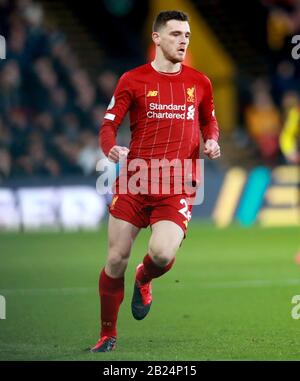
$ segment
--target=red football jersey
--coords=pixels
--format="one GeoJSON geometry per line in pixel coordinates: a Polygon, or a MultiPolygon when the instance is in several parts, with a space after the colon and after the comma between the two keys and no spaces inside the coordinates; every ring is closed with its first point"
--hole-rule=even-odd
{"type": "MultiPolygon", "coordinates": [[[[125,115],[129,111],[130,119],[131,138],[128,157],[128,163],[134,159],[142,159],[149,163],[151,159],[174,161],[181,162],[179,172],[171,168],[171,179],[164,177],[161,170],[153,179],[149,173],[158,165],[153,163],[145,169],[149,174],[144,173],[152,184],[157,182],[164,183],[169,181],[172,185],[172,193],[174,181],[181,184],[194,179],[199,184],[199,173],[196,169],[195,159],[199,159],[200,137],[200,129],[204,140],[211,139],[218,140],[219,134],[219,128],[215,117],[211,82],[205,75],[183,64],[180,71],[174,74],[157,72],[150,64],[146,64],[125,73],[120,79],[104,118],[104,122],[100,131],[100,142],[103,152],[107,155],[112,147],[116,144],[116,138],[117,130],[125,115]],[[188,165],[184,164],[184,159],[192,159],[188,165]]],[[[134,172],[128,171],[130,177],[134,172]]]]}
{"type": "Polygon", "coordinates": [[[103,152],[107,155],[112,147],[116,144],[116,138],[117,130],[128,110],[130,114],[131,141],[130,143],[128,159],[138,158],[143,159],[179,159],[198,158],[200,141],[199,137],[200,129],[204,140],[211,139],[218,140],[219,134],[219,128],[215,117],[211,82],[203,73],[182,64],[180,71],[172,74],[157,72],[150,63],[126,72],[120,79],[110,104],[105,115],[100,134],[100,142],[103,152]]]}

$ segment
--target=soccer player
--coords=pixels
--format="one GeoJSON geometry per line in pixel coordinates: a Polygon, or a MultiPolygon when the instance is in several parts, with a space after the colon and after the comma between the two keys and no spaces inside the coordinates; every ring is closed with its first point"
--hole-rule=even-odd
{"type": "Polygon", "coordinates": [[[300,105],[292,107],[290,110],[280,135],[279,141],[281,150],[288,164],[300,164],[300,105]]]}
{"type": "MultiPolygon", "coordinates": [[[[204,152],[211,160],[220,157],[220,148],[218,144],[219,130],[214,111],[211,82],[205,75],[183,64],[191,34],[187,14],[179,11],[163,11],[154,20],[152,37],[156,50],[156,57],[151,63],[138,67],[123,74],[118,83],[114,94],[106,112],[100,133],[100,143],[103,151],[110,161],[116,162],[127,156],[127,163],[136,159],[142,159],[148,163],[155,159],[177,160],[182,161],[189,159],[194,160],[199,158],[200,130],[205,144],[204,152]],[[116,145],[117,130],[128,110],[130,114],[131,141],[129,149],[116,145]]],[[[191,217],[192,206],[185,191],[180,194],[160,194],[127,192],[117,192],[117,186],[109,209],[110,213],[108,228],[108,257],[105,265],[100,274],[99,287],[101,310],[101,327],[100,338],[91,352],[105,352],[114,350],[116,346],[117,334],[116,326],[119,309],[124,297],[124,276],[133,243],[140,229],[151,225],[151,236],[146,254],[142,263],[137,266],[131,307],[134,319],[141,320],[148,314],[152,302],[151,281],[161,276],[171,269],[175,259],[175,255],[185,235],[188,222],[191,217]]],[[[195,182],[195,172],[192,168],[192,177],[195,182]]],[[[118,186],[120,175],[116,182],[118,186]]],[[[128,174],[132,173],[126,169],[128,174]]]]}

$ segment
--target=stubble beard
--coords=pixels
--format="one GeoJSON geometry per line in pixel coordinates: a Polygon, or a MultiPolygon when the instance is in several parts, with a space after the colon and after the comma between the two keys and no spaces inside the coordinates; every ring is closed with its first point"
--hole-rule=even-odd
{"type": "Polygon", "coordinates": [[[171,55],[171,54],[166,53],[164,54],[167,59],[168,60],[174,64],[178,63],[182,63],[184,61],[185,55],[181,58],[176,57],[171,55]]]}

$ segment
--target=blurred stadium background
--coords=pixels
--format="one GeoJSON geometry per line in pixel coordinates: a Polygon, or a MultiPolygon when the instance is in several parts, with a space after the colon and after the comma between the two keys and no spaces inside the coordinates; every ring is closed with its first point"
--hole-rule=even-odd
{"type": "MultiPolygon", "coordinates": [[[[12,301],[9,319],[0,322],[0,359],[83,358],[69,349],[87,341],[77,330],[86,330],[89,340],[94,340],[98,314],[97,297],[97,269],[104,263],[106,252],[106,204],[110,200],[96,193],[96,162],[104,156],[98,145],[99,127],[119,76],[125,71],[151,60],[153,52],[150,36],[151,22],[159,10],[180,9],[190,14],[192,35],[187,63],[206,73],[213,82],[216,113],[221,129],[222,158],[216,162],[205,160],[205,199],[203,204],[194,208],[190,236],[182,249],[186,253],[178,259],[178,269],[160,285],[189,273],[197,292],[204,280],[206,292],[223,289],[213,297],[220,302],[231,300],[223,312],[230,321],[235,299],[240,306],[248,295],[252,307],[280,314],[274,321],[264,320],[260,327],[258,314],[248,328],[254,332],[260,328],[265,341],[263,345],[252,340],[251,333],[237,335],[249,322],[250,311],[232,322],[231,352],[221,346],[225,331],[231,329],[222,314],[223,327],[218,338],[212,322],[202,348],[191,345],[185,354],[170,351],[169,359],[235,358],[300,358],[299,350],[292,338],[300,336],[290,316],[292,295],[299,293],[300,279],[294,259],[300,249],[299,156],[289,155],[299,140],[289,134],[291,123],[296,125],[300,136],[300,60],[292,57],[292,36],[300,34],[300,4],[298,0],[252,0],[242,2],[215,0],[101,0],[79,3],[68,0],[62,1],[0,0],[0,34],[6,38],[6,57],[0,60],[0,232],[0,293],[12,301]],[[59,298],[65,318],[75,308],[79,321],[57,328],[56,304],[59,298]],[[69,351],[62,344],[54,345],[67,331],[70,339],[64,339],[69,351]],[[213,337],[222,348],[217,351],[208,337],[213,337]],[[276,336],[276,323],[284,333],[280,338],[276,336]],[[202,243],[203,234],[216,243],[202,243]],[[39,344],[46,339],[51,341],[50,350],[45,341],[39,352],[39,344]],[[190,267],[197,263],[199,273],[193,273],[190,267]],[[220,288],[206,285],[219,280],[220,288]],[[23,307],[29,314],[20,321],[23,307]],[[25,331],[31,326],[35,336],[25,331]],[[234,293],[237,288],[241,293],[239,298],[234,293]],[[275,349],[277,339],[283,342],[275,349]],[[46,294],[49,304],[43,305],[46,294]],[[187,271],[180,273],[180,265],[187,271]],[[31,230],[44,232],[32,234],[31,230]]],[[[150,344],[146,352],[139,346],[136,352],[121,352],[120,359],[144,359],[138,357],[141,352],[149,359],[156,359],[150,344]]],[[[129,122],[126,118],[119,130],[119,143],[127,146],[129,139],[129,122]]],[[[211,314],[217,316],[217,306],[211,302],[200,323],[205,326],[211,320],[211,314]]],[[[147,232],[143,232],[134,250],[141,256],[146,248],[147,232]]],[[[130,330],[136,330],[126,314],[120,322],[130,330]]],[[[151,327],[161,328],[154,315],[151,327]]],[[[168,299],[157,285],[160,296],[168,304],[168,299]]],[[[214,296],[202,293],[205,303],[214,296]]],[[[149,341],[155,333],[149,329],[149,341]]],[[[197,319],[191,325],[195,331],[197,319]]],[[[190,300],[198,301],[195,294],[190,300]]]]}

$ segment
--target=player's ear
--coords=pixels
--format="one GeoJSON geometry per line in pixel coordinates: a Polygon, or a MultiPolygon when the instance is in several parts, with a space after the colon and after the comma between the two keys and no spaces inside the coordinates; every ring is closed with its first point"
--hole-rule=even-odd
{"type": "Polygon", "coordinates": [[[158,32],[153,32],[152,35],[152,39],[156,46],[159,46],[160,44],[160,37],[158,32]]]}

